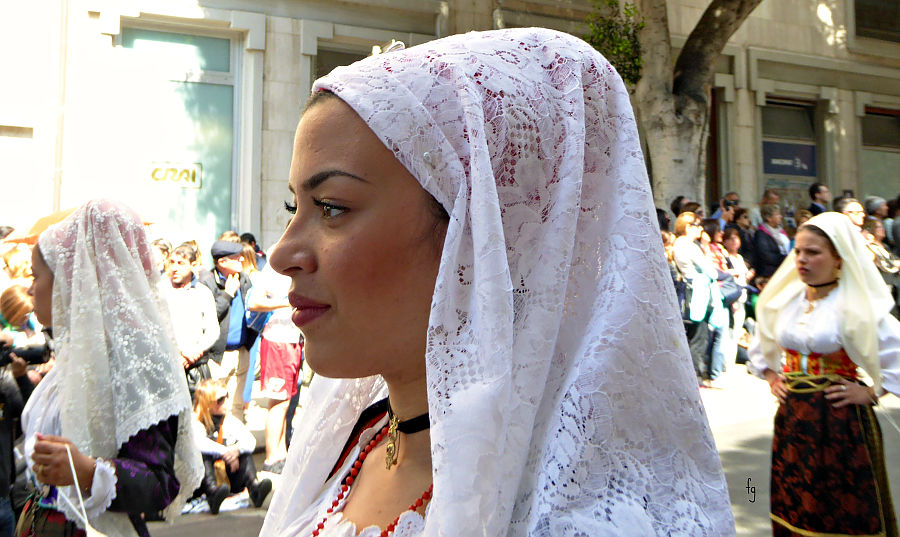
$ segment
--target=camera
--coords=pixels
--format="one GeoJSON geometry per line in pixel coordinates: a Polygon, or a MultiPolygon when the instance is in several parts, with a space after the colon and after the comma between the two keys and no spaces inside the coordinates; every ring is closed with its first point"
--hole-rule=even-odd
{"type": "Polygon", "coordinates": [[[50,346],[46,343],[19,347],[7,346],[0,349],[0,368],[11,363],[11,353],[23,359],[27,363],[32,365],[41,364],[47,362],[50,357],[50,346]]]}
{"type": "Polygon", "coordinates": [[[726,199],[723,201],[724,207],[733,207],[738,205],[739,204],[739,200],[728,200],[726,199]]]}

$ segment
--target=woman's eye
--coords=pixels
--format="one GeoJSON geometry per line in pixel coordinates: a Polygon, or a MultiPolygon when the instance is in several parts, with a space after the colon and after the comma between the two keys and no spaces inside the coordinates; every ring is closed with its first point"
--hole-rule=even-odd
{"type": "Polygon", "coordinates": [[[314,204],[322,210],[322,217],[326,219],[334,218],[341,215],[348,210],[344,207],[338,206],[321,200],[317,200],[313,199],[314,204]]]}
{"type": "Polygon", "coordinates": [[[296,214],[297,208],[297,206],[292,204],[288,201],[284,201],[284,208],[288,213],[292,215],[296,214]]]}

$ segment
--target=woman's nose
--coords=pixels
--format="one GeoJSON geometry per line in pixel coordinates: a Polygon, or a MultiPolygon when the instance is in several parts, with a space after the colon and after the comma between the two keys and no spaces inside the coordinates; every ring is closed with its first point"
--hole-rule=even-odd
{"type": "Polygon", "coordinates": [[[301,224],[297,222],[295,218],[275,245],[269,257],[269,261],[275,271],[285,275],[289,275],[298,271],[309,273],[316,271],[317,265],[313,251],[311,238],[305,233],[301,224]]]}

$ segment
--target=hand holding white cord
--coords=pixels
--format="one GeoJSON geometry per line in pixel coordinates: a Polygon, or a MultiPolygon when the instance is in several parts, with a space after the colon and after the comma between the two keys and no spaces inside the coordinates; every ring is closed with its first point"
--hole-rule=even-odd
{"type": "MultiPolygon", "coordinates": [[[[65,447],[67,454],[74,486],[77,493],[80,505],[80,513],[87,537],[107,537],[105,534],[92,527],[88,519],[85,508],[80,486],[79,484],[71,451],[69,444],[66,444],[65,447]]],[[[78,507],[74,506],[65,494],[60,493],[58,497],[64,500],[74,511],[78,512],[78,507]]]]}

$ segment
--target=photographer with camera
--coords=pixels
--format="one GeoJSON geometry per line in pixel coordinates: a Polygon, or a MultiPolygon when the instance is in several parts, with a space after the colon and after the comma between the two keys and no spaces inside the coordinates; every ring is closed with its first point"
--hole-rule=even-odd
{"type": "Polygon", "coordinates": [[[16,523],[10,500],[10,487],[15,478],[13,451],[13,445],[15,437],[15,423],[21,415],[24,405],[34,388],[27,375],[27,362],[13,351],[13,336],[3,331],[0,335],[0,360],[4,361],[6,366],[0,373],[0,537],[11,537],[14,533],[16,523]]]}
{"type": "Polygon", "coordinates": [[[720,229],[723,230],[730,225],[734,221],[735,211],[740,207],[740,198],[738,193],[732,191],[725,194],[719,201],[711,217],[718,219],[720,225],[720,229]]]}

